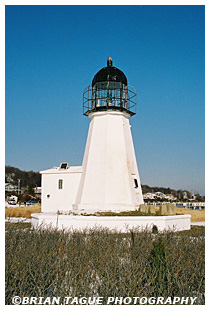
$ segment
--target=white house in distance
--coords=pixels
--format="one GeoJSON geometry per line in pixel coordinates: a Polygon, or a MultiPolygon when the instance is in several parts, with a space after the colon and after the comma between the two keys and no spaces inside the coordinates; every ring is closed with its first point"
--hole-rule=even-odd
{"type": "Polygon", "coordinates": [[[171,194],[165,194],[161,192],[157,192],[153,193],[149,192],[150,193],[145,193],[143,196],[144,200],[148,200],[148,199],[153,200],[166,199],[164,200],[171,201],[176,200],[176,198],[171,194]]]}
{"type": "Polygon", "coordinates": [[[112,60],[109,56],[107,63],[107,67],[102,68],[94,77],[92,83],[84,90],[84,115],[89,117],[90,121],[89,130],[85,150],[82,166],[69,166],[67,162],[60,163],[60,166],[40,172],[42,175],[42,212],[72,211],[108,211],[135,210],[143,201],[140,178],[138,170],[129,120],[131,116],[135,115],[136,101],[136,93],[133,87],[129,86],[125,74],[120,70],[113,66],[112,60]]]}

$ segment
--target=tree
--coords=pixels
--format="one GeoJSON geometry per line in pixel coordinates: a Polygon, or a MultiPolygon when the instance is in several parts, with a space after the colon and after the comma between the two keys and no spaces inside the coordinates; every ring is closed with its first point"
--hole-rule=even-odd
{"type": "Polygon", "coordinates": [[[28,194],[30,195],[34,195],[34,185],[32,184],[31,183],[28,187],[28,194]]]}

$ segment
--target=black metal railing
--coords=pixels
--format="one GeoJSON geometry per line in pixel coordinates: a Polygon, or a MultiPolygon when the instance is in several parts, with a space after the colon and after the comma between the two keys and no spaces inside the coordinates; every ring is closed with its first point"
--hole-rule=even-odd
{"type": "Polygon", "coordinates": [[[84,90],[83,97],[83,114],[87,116],[92,112],[109,110],[124,111],[128,112],[131,116],[136,114],[136,92],[134,87],[130,86],[123,85],[119,83],[114,84],[114,82],[110,85],[108,84],[106,88],[104,84],[94,85],[93,88],[91,84],[84,90]]]}

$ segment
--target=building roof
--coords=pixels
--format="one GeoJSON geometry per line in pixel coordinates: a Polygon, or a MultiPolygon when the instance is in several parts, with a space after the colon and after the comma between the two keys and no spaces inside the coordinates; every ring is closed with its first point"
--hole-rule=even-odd
{"type": "Polygon", "coordinates": [[[53,168],[41,171],[40,170],[40,174],[60,174],[77,173],[82,173],[82,166],[70,166],[65,169],[61,169],[60,167],[53,167],[53,168]]]}
{"type": "Polygon", "coordinates": [[[113,63],[111,57],[109,57],[107,61],[107,67],[104,67],[100,70],[97,73],[94,77],[92,81],[92,88],[96,83],[100,82],[111,81],[117,82],[120,82],[126,85],[127,85],[127,79],[124,73],[119,69],[115,67],[113,67],[113,63]]]}

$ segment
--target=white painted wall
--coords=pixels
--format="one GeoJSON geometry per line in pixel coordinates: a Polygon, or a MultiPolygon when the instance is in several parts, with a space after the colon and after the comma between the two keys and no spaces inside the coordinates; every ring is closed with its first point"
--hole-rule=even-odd
{"type": "Polygon", "coordinates": [[[115,211],[120,210],[133,210],[143,203],[143,199],[140,180],[136,160],[131,132],[129,121],[129,116],[127,113],[112,111],[90,113],[90,123],[88,135],[83,162],[83,170],[75,203],[72,207],[76,210],[111,210],[115,211]],[[138,187],[134,188],[134,179],[138,180],[138,187]]]}
{"type": "Polygon", "coordinates": [[[63,229],[67,229],[72,230],[77,229],[106,228],[112,230],[114,229],[121,232],[127,232],[132,229],[139,229],[141,230],[147,228],[151,230],[153,225],[157,226],[159,230],[174,230],[178,231],[190,229],[190,223],[191,215],[160,216],[125,216],[107,216],[103,217],[91,216],[84,216],[62,215],[56,215],[52,213],[45,214],[37,213],[32,215],[32,226],[36,228],[42,225],[47,227],[50,226],[54,228],[63,229]]]}
{"type": "Polygon", "coordinates": [[[52,212],[56,213],[58,210],[63,211],[68,211],[72,210],[72,205],[75,201],[76,196],[81,176],[82,172],[82,167],[70,167],[65,170],[58,169],[60,168],[55,168],[40,172],[42,175],[42,212],[52,212]],[[63,180],[63,188],[61,189],[58,188],[59,179],[63,180]]]}

